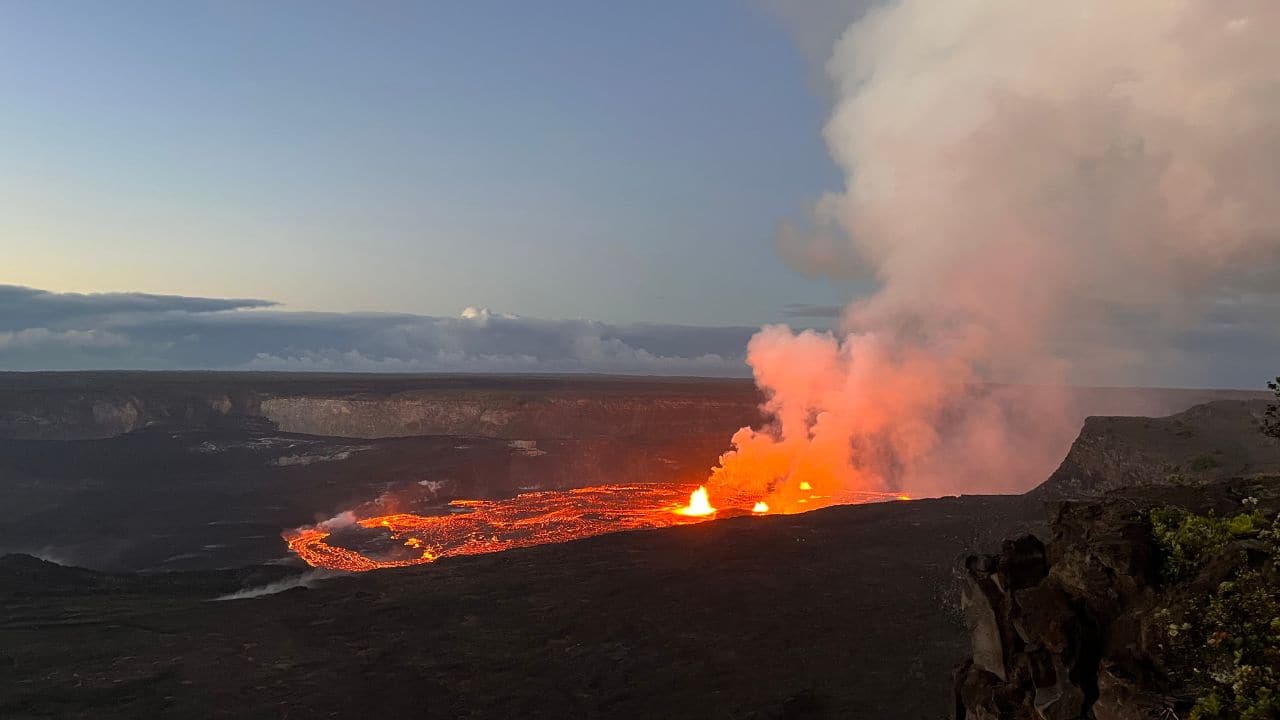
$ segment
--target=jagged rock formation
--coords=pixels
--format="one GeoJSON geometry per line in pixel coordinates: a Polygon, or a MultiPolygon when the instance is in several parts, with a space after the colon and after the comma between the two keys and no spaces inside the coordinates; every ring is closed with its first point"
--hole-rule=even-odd
{"type": "Polygon", "coordinates": [[[1169,504],[1199,513],[1214,511],[1221,516],[1240,511],[1243,498],[1255,498],[1272,517],[1280,508],[1280,476],[1226,481],[1195,487],[1154,487],[1124,490],[1098,499],[1053,502],[1049,508],[1051,538],[1047,544],[1028,534],[1005,542],[999,554],[971,556],[964,562],[962,604],[971,637],[973,655],[955,671],[955,719],[960,720],[1128,720],[1183,717],[1195,699],[1189,688],[1183,686],[1165,649],[1167,610],[1190,607],[1186,599],[1209,593],[1244,564],[1270,562],[1254,552],[1248,540],[1230,543],[1208,562],[1198,575],[1183,582],[1171,582],[1161,576],[1162,553],[1152,533],[1149,510],[1169,504]]]}
{"type": "Polygon", "coordinates": [[[1193,484],[1210,480],[1280,473],[1280,441],[1258,433],[1259,422],[1268,405],[1264,399],[1252,400],[1224,400],[1205,403],[1167,417],[1089,417],[1062,464],[1035,493],[1047,498],[1065,498],[1101,494],[1118,488],[1178,484],[1193,484]]]}

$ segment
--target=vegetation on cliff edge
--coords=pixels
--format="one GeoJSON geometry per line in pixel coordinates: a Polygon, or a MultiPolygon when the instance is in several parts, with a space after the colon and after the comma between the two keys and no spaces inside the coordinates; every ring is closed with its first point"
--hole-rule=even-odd
{"type": "Polygon", "coordinates": [[[1154,510],[1150,516],[1154,538],[1165,555],[1161,573],[1168,584],[1180,583],[1192,588],[1218,565],[1230,561],[1228,575],[1207,592],[1196,592],[1161,609],[1157,614],[1164,626],[1166,657],[1171,677],[1187,686],[1196,696],[1191,720],[1269,720],[1280,717],[1280,604],[1280,580],[1275,563],[1280,554],[1280,515],[1271,517],[1257,508],[1257,500],[1248,498],[1243,512],[1230,517],[1199,515],[1171,506],[1154,510]]]}
{"type": "Polygon", "coordinates": [[[1268,383],[1268,388],[1275,394],[1277,402],[1270,405],[1266,411],[1262,420],[1262,430],[1265,434],[1276,438],[1280,438],[1280,377],[1277,377],[1275,381],[1268,383]]]}

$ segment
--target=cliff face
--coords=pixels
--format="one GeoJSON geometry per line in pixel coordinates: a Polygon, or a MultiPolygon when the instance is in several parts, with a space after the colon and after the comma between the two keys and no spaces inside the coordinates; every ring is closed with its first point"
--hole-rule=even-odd
{"type": "Polygon", "coordinates": [[[714,434],[725,437],[740,427],[757,421],[760,398],[748,381],[670,379],[449,377],[437,378],[223,375],[217,374],[131,374],[89,373],[45,376],[0,376],[0,439],[104,439],[150,426],[182,428],[215,428],[242,422],[245,418],[266,420],[283,432],[355,438],[449,435],[518,439],[644,438],[659,440],[714,434]]]}
{"type": "MultiPolygon", "coordinates": [[[[241,425],[247,420],[271,423],[280,431],[354,438],[463,435],[509,439],[594,438],[682,438],[710,434],[729,435],[740,427],[758,422],[761,396],[749,380],[572,376],[426,376],[241,373],[163,373],[89,372],[81,373],[0,373],[0,439],[103,439],[151,426],[204,429],[241,425]]],[[[1216,398],[1257,398],[1262,394],[1227,391],[1077,388],[1070,391],[1072,415],[1156,414],[1171,412],[1216,398]]]]}
{"type": "Polygon", "coordinates": [[[1089,417],[1060,467],[1034,492],[1045,497],[1075,497],[1099,494],[1125,487],[1194,483],[1223,478],[1280,473],[1280,442],[1258,433],[1258,422],[1268,404],[1265,400],[1220,400],[1199,405],[1167,417],[1089,417]]]}
{"type": "MultiPolygon", "coordinates": [[[[1182,717],[1210,691],[1211,680],[1200,675],[1214,667],[1202,658],[1191,662],[1179,646],[1178,632],[1191,635],[1193,623],[1180,624],[1210,607],[1207,598],[1221,599],[1225,581],[1259,574],[1275,584],[1274,545],[1225,533],[1217,546],[1206,544],[1194,570],[1176,578],[1169,575],[1169,551],[1153,530],[1152,510],[1171,507],[1213,519],[1251,511],[1270,521],[1280,509],[1280,477],[1225,481],[1194,487],[1153,487],[1129,490],[1093,500],[1051,503],[1048,545],[1029,535],[1006,541],[999,554],[971,556],[964,562],[962,604],[971,636],[972,654],[955,672],[955,719],[960,720],[1128,720],[1182,717]]],[[[1192,637],[1186,646],[1204,646],[1208,638],[1192,637]]]]}
{"type": "Polygon", "coordinates": [[[629,396],[623,391],[617,397],[525,396],[488,393],[448,394],[410,393],[381,398],[273,397],[260,401],[260,412],[284,432],[363,438],[427,435],[463,435],[511,439],[538,438],[624,438],[644,436],[656,440],[714,433],[723,435],[757,419],[754,404],[712,398],[658,397],[629,396]]]}
{"type": "Polygon", "coordinates": [[[235,400],[227,393],[175,394],[140,392],[107,392],[89,390],[40,396],[30,395],[0,395],[0,439],[27,440],[73,440],[110,438],[152,425],[188,427],[217,427],[233,414],[245,414],[251,409],[245,399],[235,400]]]}

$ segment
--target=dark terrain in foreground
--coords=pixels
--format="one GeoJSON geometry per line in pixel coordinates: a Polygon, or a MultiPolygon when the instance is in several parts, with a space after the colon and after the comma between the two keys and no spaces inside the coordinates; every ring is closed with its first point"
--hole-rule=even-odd
{"type": "Polygon", "coordinates": [[[210,599],[254,582],[240,572],[105,577],[13,555],[0,562],[0,717],[256,717],[621,717],[776,718],[797,717],[940,718],[947,713],[951,667],[968,652],[955,594],[954,569],[965,548],[986,544],[1040,512],[1021,497],[970,497],[832,508],[796,516],[736,519],[666,530],[627,533],[336,579],[262,598],[216,602],[210,599]]]}

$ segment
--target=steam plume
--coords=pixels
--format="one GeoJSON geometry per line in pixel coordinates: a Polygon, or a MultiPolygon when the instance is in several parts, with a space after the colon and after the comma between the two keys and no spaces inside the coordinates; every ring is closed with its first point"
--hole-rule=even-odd
{"type": "Polygon", "coordinates": [[[761,432],[740,430],[711,482],[787,498],[802,479],[825,491],[856,488],[941,492],[1026,489],[1060,448],[1067,398],[1044,388],[1032,394],[979,383],[1142,383],[1142,369],[1166,361],[1173,340],[1211,312],[1270,299],[1280,288],[1280,30],[1280,4],[1268,0],[1085,0],[1065,4],[1009,0],[898,0],[869,11],[844,31],[826,65],[836,101],[824,133],[833,157],[846,175],[846,189],[819,198],[805,222],[784,228],[779,239],[784,256],[802,268],[839,278],[874,276],[879,290],[847,307],[839,337],[767,326],[750,341],[748,359],[775,423],[761,432]]]}

